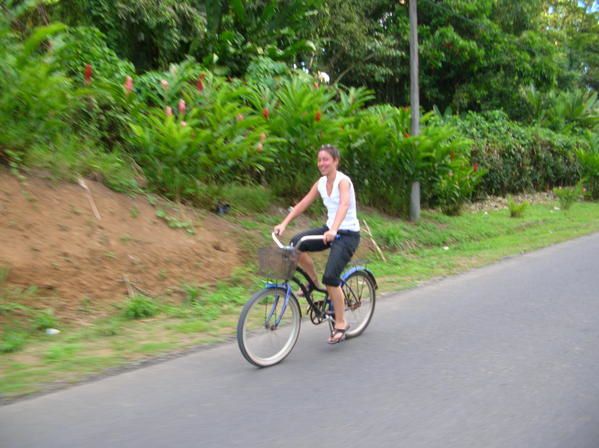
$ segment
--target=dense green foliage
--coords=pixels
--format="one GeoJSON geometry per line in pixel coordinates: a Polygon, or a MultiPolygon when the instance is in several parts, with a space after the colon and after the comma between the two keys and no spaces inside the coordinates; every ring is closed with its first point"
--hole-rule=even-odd
{"type": "MultiPolygon", "coordinates": [[[[143,0],[135,2],[123,0],[59,0],[40,2],[45,5],[29,12],[26,17],[29,25],[55,19],[73,26],[94,26],[105,34],[108,44],[119,56],[132,61],[139,71],[164,69],[191,56],[216,73],[242,76],[256,57],[264,56],[315,71],[327,71],[333,80],[352,86],[367,86],[374,90],[379,101],[398,105],[407,104],[409,55],[408,46],[408,1],[377,0],[217,0],[208,2],[143,0]]],[[[435,105],[442,110],[450,106],[455,111],[503,109],[511,118],[522,119],[519,90],[532,85],[542,93],[591,88],[596,91],[599,84],[599,12],[592,1],[566,0],[480,0],[473,2],[458,0],[419,0],[418,7],[422,103],[428,111],[435,105]]]]}
{"type": "Polygon", "coordinates": [[[138,69],[146,70],[158,67],[166,67],[170,61],[182,60],[206,35],[206,18],[192,1],[166,0],[144,0],[138,1],[116,0],[63,0],[52,6],[51,12],[57,18],[70,25],[82,25],[96,27],[105,34],[109,45],[122,57],[133,62],[138,69]]]}
{"type": "Polygon", "coordinates": [[[583,178],[583,183],[587,189],[587,196],[594,200],[599,200],[599,138],[595,135],[594,145],[592,150],[588,151],[580,150],[577,153],[579,161],[581,165],[583,178]]]}
{"type": "Polygon", "coordinates": [[[315,151],[323,143],[334,143],[342,149],[342,169],[353,177],[361,202],[391,213],[406,214],[411,182],[420,181],[424,206],[439,206],[447,214],[459,214],[462,204],[474,196],[514,193],[584,183],[589,198],[599,197],[598,141],[599,103],[595,90],[597,14],[565,0],[521,2],[506,0],[420,2],[421,86],[424,108],[436,110],[423,115],[421,135],[410,136],[410,110],[379,102],[407,103],[407,4],[380,0],[296,0],[189,2],[67,0],[59,1],[10,1],[0,22],[0,127],[0,156],[15,169],[27,164],[47,167],[65,177],[98,174],[114,189],[133,189],[142,176],[148,187],[174,199],[191,201],[210,208],[227,199],[225,193],[247,185],[265,185],[278,197],[298,201],[316,178],[315,151]],[[327,70],[335,82],[329,84],[318,68],[327,70]]]}
{"type": "Polygon", "coordinates": [[[446,119],[454,123],[462,133],[473,140],[472,162],[488,170],[487,174],[482,180],[479,193],[502,195],[527,191],[544,191],[554,186],[571,185],[579,179],[580,173],[576,153],[577,149],[588,150],[589,142],[582,137],[559,134],[544,128],[523,126],[510,120],[504,113],[498,112],[479,114],[472,112],[461,118],[453,117],[446,119]]]}
{"type": "Polygon", "coordinates": [[[51,143],[58,139],[68,128],[74,92],[71,80],[55,69],[51,60],[37,53],[40,43],[53,34],[57,34],[65,28],[59,24],[38,28],[26,41],[21,41],[18,36],[10,31],[4,16],[0,16],[0,38],[3,42],[0,46],[0,58],[3,62],[0,66],[0,128],[4,131],[0,132],[0,146],[11,152],[12,157],[19,158],[24,151],[37,144],[51,143]]]}
{"type": "Polygon", "coordinates": [[[139,1],[117,0],[62,0],[50,8],[50,14],[69,24],[95,26],[105,34],[110,45],[121,57],[131,60],[139,70],[163,69],[173,62],[181,62],[188,54],[212,68],[218,67],[220,72],[235,75],[243,74],[254,57],[264,55],[277,60],[293,62],[300,53],[310,54],[316,51],[315,45],[308,37],[314,30],[303,26],[322,6],[322,0],[287,0],[283,2],[274,0],[253,2],[217,0],[205,2],[186,0],[143,0],[139,1]]]}
{"type": "MultiPolygon", "coordinates": [[[[580,2],[576,0],[536,0],[524,2],[517,0],[481,0],[474,2],[459,0],[418,0],[421,100],[427,110],[435,105],[442,110],[451,107],[454,111],[503,109],[513,118],[522,119],[519,90],[530,85],[545,93],[564,90],[597,88],[599,61],[599,11],[591,12],[592,2],[580,2]]],[[[408,103],[409,85],[408,1],[366,0],[328,0],[319,16],[320,42],[324,50],[318,57],[318,62],[332,77],[349,85],[366,85],[376,91],[378,100],[399,105],[408,103]]]]}

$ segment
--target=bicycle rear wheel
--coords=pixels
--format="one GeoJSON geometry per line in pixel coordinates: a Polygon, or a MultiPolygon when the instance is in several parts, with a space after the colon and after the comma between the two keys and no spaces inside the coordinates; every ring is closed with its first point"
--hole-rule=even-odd
{"type": "Polygon", "coordinates": [[[269,288],[261,291],[253,296],[245,305],[241,312],[237,328],[237,339],[240,350],[247,361],[259,367],[266,367],[279,363],[291,352],[299,337],[301,321],[301,311],[296,298],[290,293],[286,308],[284,305],[286,293],[285,288],[269,288]]]}
{"type": "Polygon", "coordinates": [[[345,305],[345,320],[349,323],[350,327],[346,334],[347,338],[357,337],[364,331],[369,324],[374,312],[376,300],[375,286],[370,277],[365,271],[354,271],[346,280],[342,288],[344,293],[345,305]]]}

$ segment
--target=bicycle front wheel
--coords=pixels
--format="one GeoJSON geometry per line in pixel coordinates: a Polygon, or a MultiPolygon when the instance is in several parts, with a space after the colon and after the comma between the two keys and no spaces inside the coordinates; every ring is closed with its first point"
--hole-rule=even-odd
{"type": "Polygon", "coordinates": [[[282,288],[268,288],[254,295],[245,305],[241,312],[237,328],[237,339],[240,350],[247,361],[259,367],[266,367],[279,363],[291,352],[299,337],[301,321],[301,311],[296,298],[291,293],[285,306],[286,289],[282,288]]]}
{"type": "Polygon", "coordinates": [[[366,329],[374,313],[376,298],[375,286],[370,277],[365,271],[354,271],[346,280],[342,288],[344,293],[345,307],[345,317],[351,328],[346,333],[347,338],[357,337],[366,329]]]}

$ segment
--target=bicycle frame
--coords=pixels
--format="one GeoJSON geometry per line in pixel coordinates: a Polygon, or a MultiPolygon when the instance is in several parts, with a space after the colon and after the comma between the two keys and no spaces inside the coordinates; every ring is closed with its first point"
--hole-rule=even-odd
{"type": "MultiPolygon", "coordinates": [[[[265,289],[273,289],[284,288],[286,292],[282,309],[278,319],[274,324],[278,326],[288,305],[289,299],[292,293],[291,290],[290,281],[298,285],[307,301],[310,309],[314,311],[319,319],[326,320],[329,316],[325,312],[317,307],[312,297],[312,292],[315,291],[325,294],[325,300],[328,299],[328,292],[324,289],[318,288],[308,274],[299,266],[295,269],[303,278],[306,282],[303,282],[295,275],[289,280],[279,283],[267,282],[265,289]]],[[[363,265],[353,266],[341,274],[341,287],[346,286],[346,279],[352,274],[357,271],[364,271],[371,279],[375,289],[379,289],[376,280],[372,272],[364,266],[363,265]]],[[[278,304],[278,297],[274,302],[266,321],[267,323],[275,312],[278,304]]],[[[304,236],[298,243],[298,247],[303,241],[310,240],[316,240],[322,238],[319,236],[304,236]]],[[[286,248],[280,241],[274,231],[271,235],[276,244],[281,248],[286,248]]]]}
{"type": "MultiPolygon", "coordinates": [[[[278,325],[288,305],[289,298],[292,294],[290,281],[296,284],[302,291],[307,301],[310,308],[315,310],[319,315],[319,317],[323,317],[321,310],[317,308],[308,287],[310,287],[311,291],[316,291],[326,295],[328,291],[317,287],[307,273],[299,267],[297,267],[295,272],[301,274],[305,281],[304,283],[294,275],[289,281],[285,281],[280,283],[276,282],[267,282],[265,286],[266,289],[277,289],[282,288],[286,290],[283,306],[279,317],[276,323],[278,325]]],[[[275,311],[279,301],[274,301],[272,308],[267,317],[266,321],[269,321],[275,311]]]]}
{"type": "MultiPolygon", "coordinates": [[[[288,306],[289,298],[291,295],[291,288],[289,284],[285,283],[286,290],[285,295],[283,306],[278,318],[275,322],[275,327],[278,327],[283,316],[288,306]]],[[[279,296],[277,296],[267,317],[265,322],[269,322],[276,310],[279,300],[279,296]]],[[[268,283],[267,282],[266,289],[279,289],[284,284],[268,283]]]]}

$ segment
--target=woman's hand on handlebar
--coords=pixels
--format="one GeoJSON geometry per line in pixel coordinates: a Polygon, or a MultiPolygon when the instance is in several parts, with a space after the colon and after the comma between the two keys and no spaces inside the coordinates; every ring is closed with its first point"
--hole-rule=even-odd
{"type": "Polygon", "coordinates": [[[335,240],[337,235],[337,232],[332,230],[328,230],[323,234],[323,238],[325,243],[329,243],[335,240]]]}
{"type": "Polygon", "coordinates": [[[279,236],[283,236],[282,235],[286,228],[286,225],[282,224],[280,224],[274,227],[273,232],[274,230],[275,235],[279,236]]]}

